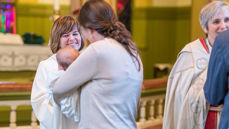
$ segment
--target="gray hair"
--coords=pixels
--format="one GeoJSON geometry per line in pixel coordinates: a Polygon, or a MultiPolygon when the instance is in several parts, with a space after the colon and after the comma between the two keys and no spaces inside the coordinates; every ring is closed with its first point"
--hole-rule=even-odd
{"type": "Polygon", "coordinates": [[[203,7],[200,13],[199,19],[200,25],[204,26],[208,31],[208,21],[212,19],[223,9],[224,10],[228,10],[229,12],[229,4],[227,2],[219,1],[214,1],[208,4],[203,7]]]}

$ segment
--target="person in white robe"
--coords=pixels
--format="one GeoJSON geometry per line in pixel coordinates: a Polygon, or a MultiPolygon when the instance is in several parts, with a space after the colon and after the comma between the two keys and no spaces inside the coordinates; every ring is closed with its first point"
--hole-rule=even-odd
{"type": "Polygon", "coordinates": [[[173,67],[168,79],[167,87],[165,104],[163,122],[163,129],[204,129],[209,107],[209,104],[205,98],[203,88],[204,84],[206,80],[207,70],[211,49],[217,34],[229,28],[229,5],[227,2],[217,1],[213,1],[203,7],[200,13],[200,24],[203,30],[206,34],[206,39],[198,39],[186,45],[179,54],[176,62],[173,67]]]}
{"type": "MultiPolygon", "coordinates": [[[[73,100],[76,105],[75,100],[77,96],[61,96],[66,98],[61,102],[63,103],[55,104],[52,92],[52,86],[53,80],[56,80],[59,76],[63,74],[63,71],[58,71],[58,65],[57,61],[56,54],[61,48],[68,46],[75,48],[77,50],[81,50],[84,45],[80,35],[78,22],[71,16],[62,16],[57,19],[54,23],[51,30],[50,39],[50,48],[54,54],[46,60],[42,61],[39,65],[36,74],[32,87],[31,100],[32,107],[35,114],[40,123],[40,129],[76,129],[78,124],[71,119],[64,116],[68,114],[71,116],[71,108],[75,108],[67,105],[67,104],[72,102],[73,100]],[[67,107],[63,109],[61,113],[60,104],[67,107]],[[61,114],[65,111],[65,115],[61,114]]],[[[68,105],[73,105],[72,103],[68,105]]]]}

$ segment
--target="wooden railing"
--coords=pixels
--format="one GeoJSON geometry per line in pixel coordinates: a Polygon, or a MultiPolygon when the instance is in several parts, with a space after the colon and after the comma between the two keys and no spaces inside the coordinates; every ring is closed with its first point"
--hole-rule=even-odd
{"type": "MultiPolygon", "coordinates": [[[[16,99],[11,97],[7,97],[6,98],[7,94],[0,94],[2,95],[0,101],[0,106],[5,106],[10,107],[10,123],[8,127],[0,127],[0,129],[39,129],[39,125],[37,124],[37,120],[33,111],[31,113],[31,123],[30,125],[22,126],[17,126],[16,121],[17,116],[16,115],[16,111],[17,107],[22,106],[31,106],[30,99],[29,101],[28,97],[19,97],[16,99]]],[[[4,83],[0,84],[0,91],[1,93],[20,92],[30,92],[32,87],[32,83],[21,83],[7,82],[9,83],[4,83]]],[[[19,94],[17,95],[13,97],[22,96],[19,94]]],[[[7,95],[9,96],[11,95],[7,95]]]]}
{"type": "MultiPolygon", "coordinates": [[[[137,128],[140,129],[144,129],[160,124],[162,124],[163,114],[163,107],[165,96],[165,92],[167,80],[167,78],[161,78],[159,79],[154,79],[144,80],[142,88],[142,92],[139,110],[139,113],[137,121],[137,128]]],[[[27,126],[17,126],[16,123],[16,109],[18,106],[25,105],[30,105],[30,100],[27,98],[23,98],[22,96],[22,98],[18,100],[18,99],[9,98],[6,100],[0,99],[0,106],[9,106],[11,111],[10,112],[10,123],[9,127],[0,127],[0,129],[35,129],[40,128],[38,127],[36,118],[33,112],[31,112],[31,124],[27,126]]],[[[32,87],[32,83],[11,83],[7,84],[0,84],[0,91],[1,93],[10,92],[30,92],[32,87]]]]}
{"type": "Polygon", "coordinates": [[[167,78],[161,78],[157,79],[154,79],[144,80],[142,90],[142,94],[140,104],[139,116],[139,120],[137,121],[137,125],[138,129],[144,129],[151,128],[157,125],[161,125],[162,124],[163,116],[163,109],[165,97],[165,93],[167,82],[167,78]]]}
{"type": "Polygon", "coordinates": [[[31,81],[30,83],[23,83],[9,82],[5,82],[4,84],[4,82],[0,84],[0,92],[14,92],[27,91],[31,91],[32,85],[31,81]]]}

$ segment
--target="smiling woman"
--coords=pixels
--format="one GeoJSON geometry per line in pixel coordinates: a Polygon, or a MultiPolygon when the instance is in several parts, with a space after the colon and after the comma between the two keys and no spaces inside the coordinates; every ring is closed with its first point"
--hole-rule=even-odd
{"type": "MultiPolygon", "coordinates": [[[[56,79],[60,76],[63,71],[58,71],[58,65],[57,61],[56,54],[61,48],[65,48],[68,46],[75,48],[77,50],[81,50],[84,44],[79,32],[79,25],[75,18],[68,16],[60,16],[54,23],[51,30],[50,39],[50,48],[54,54],[46,60],[40,62],[36,74],[32,87],[31,100],[32,107],[36,116],[40,123],[40,129],[74,129],[78,126],[74,123],[72,119],[66,117],[61,113],[60,108],[56,104],[53,99],[51,82],[56,79]]],[[[70,95],[62,100],[67,103],[72,99],[78,98],[70,95]]]]}
{"type": "Polygon", "coordinates": [[[216,6],[212,5],[214,4],[210,4],[203,8],[200,14],[200,23],[203,30],[206,33],[207,39],[211,45],[212,46],[214,42],[216,35],[220,32],[227,30],[229,27],[229,6],[224,6],[219,4],[216,6]]]}
{"type": "Polygon", "coordinates": [[[53,53],[56,53],[60,48],[70,45],[68,46],[72,46],[78,50],[82,49],[84,45],[79,32],[80,30],[80,26],[79,28],[78,23],[73,17],[69,16],[63,16],[65,17],[61,17],[56,20],[53,25],[52,28],[50,36],[50,47],[53,53]]]}
{"type": "MultiPolygon", "coordinates": [[[[207,102],[204,95],[203,87],[206,80],[207,70],[210,55],[211,51],[215,38],[219,33],[228,29],[229,27],[229,4],[226,2],[218,1],[214,1],[204,6],[201,10],[199,20],[203,30],[206,34],[206,39],[198,39],[186,45],[179,54],[177,61],[173,67],[168,79],[166,96],[163,125],[163,129],[201,129],[206,128],[205,124],[207,117],[209,106],[211,106],[207,102]]],[[[209,128],[213,129],[216,127],[211,127],[209,128]]]]}

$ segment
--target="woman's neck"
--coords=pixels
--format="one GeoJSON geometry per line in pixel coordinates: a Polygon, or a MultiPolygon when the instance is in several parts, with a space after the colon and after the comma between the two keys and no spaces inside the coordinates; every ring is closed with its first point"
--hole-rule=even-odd
{"type": "Polygon", "coordinates": [[[97,32],[98,31],[94,31],[93,35],[92,33],[93,38],[93,42],[91,43],[101,40],[103,40],[105,37],[97,32]]]}
{"type": "Polygon", "coordinates": [[[214,42],[214,40],[213,39],[208,37],[206,40],[208,40],[208,43],[211,45],[209,46],[213,46],[214,42]]]}

